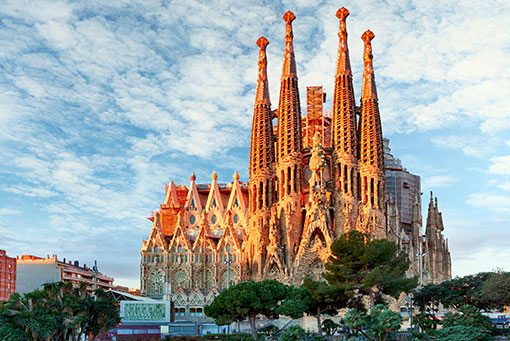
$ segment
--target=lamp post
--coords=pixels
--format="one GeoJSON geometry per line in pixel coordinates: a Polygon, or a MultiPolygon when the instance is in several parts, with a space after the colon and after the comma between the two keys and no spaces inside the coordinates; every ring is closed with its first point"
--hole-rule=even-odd
{"type": "Polygon", "coordinates": [[[423,287],[423,258],[425,254],[423,251],[423,237],[421,237],[419,252],[418,257],[419,255],[419,260],[420,278],[420,289],[424,288],[423,287]]]}
{"type": "MultiPolygon", "coordinates": [[[[94,270],[94,290],[98,289],[97,288],[97,275],[98,271],[97,266],[97,260],[95,260],[94,263],[93,272],[94,270]]],[[[94,299],[95,301],[97,300],[97,296],[94,292],[94,299]]]]}
{"type": "MultiPolygon", "coordinates": [[[[229,289],[230,285],[230,266],[232,263],[229,247],[228,245],[227,250],[227,258],[224,262],[227,266],[227,289],[229,289]]],[[[230,323],[227,328],[227,334],[230,334],[230,323]]]]}

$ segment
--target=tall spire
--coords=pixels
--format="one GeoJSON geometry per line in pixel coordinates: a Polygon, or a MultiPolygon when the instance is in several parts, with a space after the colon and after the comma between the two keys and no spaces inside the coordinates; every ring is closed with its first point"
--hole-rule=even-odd
{"type": "Polygon", "coordinates": [[[360,147],[360,173],[362,184],[362,198],[365,203],[370,203],[370,207],[384,209],[384,203],[385,182],[384,167],[383,143],[381,123],[377,99],[373,66],[373,59],[371,41],[374,37],[374,34],[368,30],[361,36],[365,44],[364,53],[364,69],[362,89],[361,108],[361,112],[359,125],[360,147]]]}
{"type": "Polygon", "coordinates": [[[361,104],[360,133],[361,137],[360,144],[360,160],[362,164],[369,165],[379,170],[383,170],[384,165],[382,132],[381,123],[378,105],[373,66],[373,59],[371,41],[375,36],[369,29],[361,36],[365,44],[364,55],[364,69],[361,104]]]}
{"type": "Polygon", "coordinates": [[[269,90],[267,74],[267,67],[266,46],[270,43],[263,35],[255,42],[260,49],[259,54],[259,59],[258,64],[259,68],[255,101],[255,105],[271,105],[269,97],[269,90]]]}
{"type": "Polygon", "coordinates": [[[296,18],[294,12],[288,11],[284,14],[283,19],[286,23],[285,43],[284,62],[283,67],[282,78],[286,76],[297,76],[296,69],[296,65],[293,47],[293,40],[292,21],[296,18]]]}
{"type": "Polygon", "coordinates": [[[257,45],[260,48],[258,64],[259,68],[256,94],[252,129],[250,159],[250,178],[262,172],[263,173],[268,171],[274,161],[274,149],[273,134],[271,118],[271,113],[268,82],[267,75],[267,68],[266,47],[269,43],[265,37],[261,36],[257,41],[257,45]]]}
{"type": "Polygon", "coordinates": [[[362,39],[365,43],[363,60],[364,58],[364,70],[362,90],[362,99],[372,99],[377,100],[377,95],[375,83],[375,79],[373,67],[373,56],[372,51],[371,40],[375,37],[374,33],[367,29],[362,36],[362,39]]]}
{"type": "Polygon", "coordinates": [[[342,7],[337,11],[336,15],[340,20],[340,26],[338,34],[339,38],[339,43],[337,59],[337,67],[335,79],[335,84],[333,104],[333,142],[337,153],[356,158],[357,152],[357,145],[356,122],[355,103],[351,69],[347,41],[346,19],[350,12],[346,8],[342,7]]]}
{"type": "Polygon", "coordinates": [[[296,65],[293,47],[293,42],[292,21],[296,18],[292,12],[288,11],[284,14],[283,19],[286,23],[285,44],[284,60],[283,64],[278,112],[278,156],[279,162],[283,161],[288,156],[295,158],[301,153],[302,144],[301,123],[301,115],[296,65]]]}

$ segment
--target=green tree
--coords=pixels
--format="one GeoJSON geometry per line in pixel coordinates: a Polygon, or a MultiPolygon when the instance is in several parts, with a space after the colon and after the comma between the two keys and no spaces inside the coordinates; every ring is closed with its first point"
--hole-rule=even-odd
{"type": "Polygon", "coordinates": [[[310,277],[306,277],[300,287],[289,287],[287,296],[278,309],[278,313],[295,318],[300,318],[305,314],[315,316],[317,321],[317,329],[319,334],[322,335],[322,327],[321,318],[322,314],[335,315],[338,311],[337,307],[345,306],[347,299],[343,292],[336,290],[325,282],[315,281],[310,277]]]}
{"type": "Polygon", "coordinates": [[[440,302],[445,308],[458,308],[467,305],[475,306],[479,309],[501,308],[506,302],[510,302],[510,274],[503,272],[483,272],[473,275],[468,275],[463,277],[459,277],[437,284],[429,284],[417,292],[415,296],[415,303],[423,309],[429,309],[432,313],[440,302]]]}
{"type": "Polygon", "coordinates": [[[430,313],[423,311],[416,316],[414,318],[415,323],[421,327],[425,332],[429,333],[437,329],[438,325],[440,324],[435,315],[435,314],[430,313]]]}
{"type": "Polygon", "coordinates": [[[483,306],[488,308],[497,309],[502,309],[506,306],[510,306],[510,272],[496,271],[488,276],[482,285],[477,298],[477,306],[483,306]]]}
{"type": "Polygon", "coordinates": [[[304,329],[297,325],[295,325],[286,329],[282,335],[281,339],[279,340],[284,341],[291,341],[302,340],[306,337],[306,333],[304,329]]]}
{"type": "Polygon", "coordinates": [[[115,302],[103,293],[103,297],[97,301],[87,292],[84,285],[74,289],[71,283],[56,282],[45,284],[41,290],[36,290],[22,296],[15,294],[0,307],[0,340],[78,340],[83,332],[94,334],[94,330],[106,330],[118,324],[120,320],[118,308],[115,302]],[[102,318],[108,315],[108,319],[102,318]]]}
{"type": "Polygon", "coordinates": [[[377,239],[371,240],[365,235],[357,231],[351,231],[334,241],[331,247],[332,254],[326,265],[326,271],[323,276],[333,288],[343,292],[349,299],[346,306],[362,309],[362,296],[367,294],[370,298],[372,308],[375,303],[382,302],[382,295],[385,294],[397,298],[402,291],[407,292],[416,286],[416,278],[406,278],[406,272],[409,266],[408,255],[400,251],[397,244],[385,239],[377,239]]]}
{"type": "Polygon", "coordinates": [[[489,317],[484,315],[479,312],[478,308],[472,306],[466,305],[458,308],[456,312],[450,312],[445,315],[443,322],[443,326],[446,327],[459,326],[457,325],[467,326],[489,330],[492,325],[491,321],[489,317]]]}
{"type": "Polygon", "coordinates": [[[457,325],[458,326],[446,327],[438,331],[435,335],[435,340],[440,341],[481,341],[492,340],[492,338],[489,331],[479,328],[469,326],[457,325]]]}
{"type": "Polygon", "coordinates": [[[369,318],[364,311],[352,308],[347,311],[342,320],[341,323],[346,326],[349,330],[357,335],[362,332],[362,329],[368,325],[369,318]]]}
{"type": "Polygon", "coordinates": [[[385,341],[387,338],[389,333],[399,330],[403,320],[400,314],[396,312],[389,310],[387,306],[382,304],[378,304],[371,310],[367,332],[370,335],[375,336],[377,341],[385,341]]]}
{"type": "Polygon", "coordinates": [[[399,313],[389,310],[387,306],[383,304],[378,304],[373,308],[368,316],[363,311],[355,309],[351,309],[347,311],[342,321],[345,326],[358,335],[360,333],[368,339],[375,339],[379,341],[386,340],[389,333],[390,333],[399,329],[403,320],[399,313]],[[367,330],[367,333],[363,332],[363,328],[367,330]]]}
{"type": "Polygon", "coordinates": [[[252,335],[255,340],[257,335],[255,323],[258,315],[263,315],[269,319],[279,318],[277,310],[281,301],[286,297],[287,286],[275,280],[265,280],[260,282],[241,282],[220,293],[209,306],[205,306],[204,313],[215,320],[217,324],[229,324],[235,321],[248,319],[251,329],[252,335]]]}

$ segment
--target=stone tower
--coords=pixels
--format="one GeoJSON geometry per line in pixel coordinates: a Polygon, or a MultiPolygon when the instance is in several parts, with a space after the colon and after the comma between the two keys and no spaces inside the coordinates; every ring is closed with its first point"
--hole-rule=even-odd
{"type": "Polygon", "coordinates": [[[279,103],[277,114],[278,123],[276,173],[278,177],[278,201],[275,218],[279,227],[279,232],[284,250],[285,264],[291,264],[297,250],[302,230],[302,204],[301,200],[302,186],[302,141],[301,114],[298,82],[293,44],[293,37],[292,22],[295,18],[294,13],[287,11],[282,18],[286,22],[285,43],[279,103]]]}
{"type": "Polygon", "coordinates": [[[259,68],[255,100],[251,140],[249,176],[251,180],[249,184],[249,203],[250,211],[249,238],[246,248],[250,261],[249,268],[254,278],[260,278],[265,261],[265,251],[269,242],[268,235],[268,227],[270,223],[271,207],[274,200],[274,159],[275,155],[272,122],[272,116],[267,73],[267,66],[266,47],[270,42],[263,36],[257,40],[257,45],[260,49],[258,64],[259,68]]]}
{"type": "Polygon", "coordinates": [[[338,50],[333,103],[332,123],[333,147],[333,172],[335,184],[335,192],[334,204],[335,212],[342,212],[342,214],[336,214],[335,225],[335,237],[355,228],[357,213],[358,189],[358,142],[356,124],[356,111],[351,68],[347,40],[346,19],[349,14],[348,10],[343,7],[337,11],[336,15],[340,21],[338,50]]]}
{"type": "Polygon", "coordinates": [[[373,59],[371,41],[374,37],[374,33],[367,29],[362,36],[365,45],[363,58],[364,60],[364,69],[361,98],[361,112],[359,124],[360,148],[359,163],[361,186],[361,194],[358,219],[356,228],[372,237],[381,238],[386,238],[385,209],[385,182],[383,148],[382,130],[381,125],[373,64],[373,59]]]}
{"type": "Polygon", "coordinates": [[[332,112],[324,111],[325,95],[322,86],[308,87],[307,118],[302,120],[294,46],[292,25],[295,15],[289,11],[283,15],[286,27],[279,102],[277,110],[272,110],[268,82],[266,49],[269,41],[263,36],[258,39],[258,70],[251,136],[249,182],[242,182],[236,170],[230,183],[218,183],[218,174],[212,173],[211,183],[197,184],[194,172],[188,187],[170,182],[166,187],[164,203],[149,218],[153,224],[149,239],[143,242],[140,265],[142,294],[155,298],[172,299],[179,316],[188,321],[195,321],[203,316],[202,305],[210,303],[221,290],[241,281],[273,278],[287,284],[300,285],[307,275],[320,280],[334,240],[344,233],[354,229],[366,233],[369,238],[387,238],[400,244],[413,264],[408,274],[416,274],[417,249],[424,243],[426,280],[437,282],[449,278],[451,265],[447,242],[442,236],[443,224],[436,202],[431,201],[425,239],[421,232],[419,176],[413,198],[401,195],[405,182],[388,181],[390,190],[387,198],[385,191],[385,171],[406,173],[402,166],[385,168],[382,132],[374,74],[371,41],[375,35],[370,31],[364,32],[364,69],[360,108],[356,107],[347,39],[346,21],[349,11],[343,7],[336,12],[339,23],[339,39],[332,112]],[[405,217],[407,226],[402,223],[401,217],[405,217]],[[391,198],[391,193],[395,193],[395,202],[391,198]]]}

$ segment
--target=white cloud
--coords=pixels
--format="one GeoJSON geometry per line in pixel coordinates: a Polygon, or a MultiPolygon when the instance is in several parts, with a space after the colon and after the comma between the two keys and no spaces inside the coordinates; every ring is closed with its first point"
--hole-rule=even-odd
{"type": "Polygon", "coordinates": [[[466,155],[471,156],[475,156],[481,158],[486,157],[494,152],[498,148],[498,144],[494,139],[490,140],[488,137],[478,136],[436,136],[432,138],[432,142],[436,145],[442,148],[449,149],[459,149],[466,155]]]}
{"type": "Polygon", "coordinates": [[[510,191],[510,182],[506,182],[498,186],[499,187],[504,190],[506,191],[510,191]]]}
{"type": "Polygon", "coordinates": [[[510,155],[506,156],[501,156],[495,157],[491,159],[492,163],[492,164],[489,169],[489,172],[493,174],[502,175],[510,175],[510,155]]]}
{"type": "Polygon", "coordinates": [[[424,179],[423,180],[423,187],[426,188],[430,188],[432,189],[442,187],[446,187],[450,186],[458,180],[456,177],[449,175],[439,175],[435,176],[431,176],[424,179]]]}
{"type": "MultiPolygon", "coordinates": [[[[95,245],[88,250],[111,259],[105,250],[120,249],[118,259],[128,257],[135,265],[140,240],[151,226],[143,220],[163,199],[163,185],[171,179],[186,184],[191,169],[208,182],[212,168],[223,170],[222,178],[229,182],[234,168],[247,177],[248,150],[257,68],[258,50],[254,43],[261,34],[268,38],[269,83],[273,108],[278,104],[284,33],[283,13],[288,9],[295,11],[295,45],[303,115],[306,107],[305,86],[324,85],[331,105],[338,35],[337,4],[307,0],[260,5],[244,1],[206,3],[198,1],[143,2],[84,2],[7,0],[2,3],[0,35],[0,126],[9,128],[0,132],[0,160],[5,200],[19,199],[19,212],[31,212],[20,219],[7,211],[2,212],[11,225],[19,226],[10,245],[18,250],[46,254],[44,247],[78,255],[81,244],[95,245]],[[23,241],[29,233],[46,245],[36,246],[23,241]],[[96,248],[98,234],[115,244],[96,248]],[[119,241],[120,231],[130,231],[126,240],[119,241]],[[70,230],[75,240],[68,242],[70,230]]],[[[434,142],[438,146],[459,149],[489,164],[489,156],[508,154],[499,150],[508,124],[510,77],[500,70],[510,69],[510,53],[504,41],[509,28],[507,1],[447,3],[440,1],[383,2],[368,0],[344,3],[352,11],[348,21],[349,45],[358,102],[361,85],[363,44],[359,37],[367,27],[374,31],[374,62],[384,130],[386,134],[453,127],[460,131],[451,136],[438,137],[434,142]],[[478,133],[463,130],[467,126],[478,129],[478,133]],[[492,139],[484,145],[487,135],[492,139]]],[[[428,169],[436,175],[424,179],[424,187],[448,186],[459,179],[433,159],[420,155],[421,169],[428,169]]],[[[508,175],[505,156],[492,158],[491,173],[508,175]]],[[[506,200],[494,192],[488,201],[506,200]]]]}

